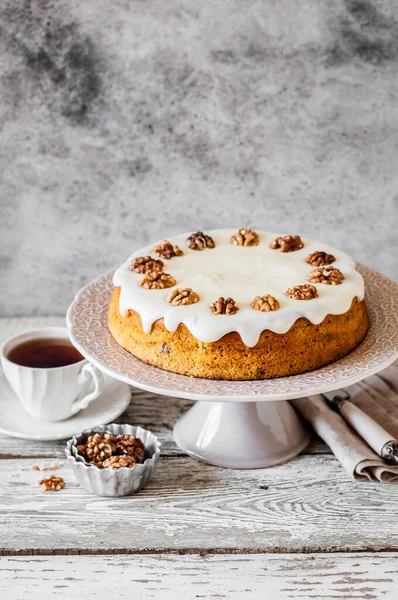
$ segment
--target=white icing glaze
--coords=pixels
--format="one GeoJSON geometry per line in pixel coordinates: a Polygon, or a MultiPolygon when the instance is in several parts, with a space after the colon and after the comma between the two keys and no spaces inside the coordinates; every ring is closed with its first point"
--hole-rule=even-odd
{"type": "Polygon", "coordinates": [[[133,258],[153,254],[152,249],[157,242],[134,253],[114,273],[113,284],[121,287],[120,302],[120,312],[124,316],[130,308],[140,315],[144,331],[149,333],[154,322],[163,317],[166,329],[172,332],[183,322],[193,336],[204,342],[212,342],[233,331],[238,332],[246,346],[255,346],[263,329],[281,334],[286,333],[298,318],[305,317],[314,324],[319,324],[329,314],[333,315],[342,314],[348,311],[355,296],[361,301],[364,296],[364,282],[362,277],[355,269],[355,263],[347,254],[325,243],[303,238],[304,246],[301,250],[285,253],[269,248],[270,243],[281,234],[258,231],[260,242],[258,246],[249,247],[232,245],[229,238],[238,230],[223,229],[204,232],[214,238],[215,248],[196,251],[187,248],[186,240],[190,233],[167,238],[173,245],[178,245],[185,254],[181,257],[174,257],[169,260],[162,259],[164,263],[164,272],[170,273],[178,283],[171,289],[149,290],[139,286],[143,275],[130,271],[129,267],[133,258]],[[316,284],[318,297],[307,301],[289,298],[284,294],[289,287],[306,283],[307,275],[314,267],[305,262],[307,255],[315,251],[323,251],[335,255],[336,261],[332,264],[343,273],[345,278],[341,285],[316,284]],[[189,287],[200,295],[200,302],[187,306],[173,306],[165,300],[171,290],[189,287]],[[240,310],[235,315],[213,315],[209,306],[221,296],[234,298],[240,310]],[[266,313],[254,310],[250,306],[253,296],[271,294],[280,302],[280,310],[266,313]]]}

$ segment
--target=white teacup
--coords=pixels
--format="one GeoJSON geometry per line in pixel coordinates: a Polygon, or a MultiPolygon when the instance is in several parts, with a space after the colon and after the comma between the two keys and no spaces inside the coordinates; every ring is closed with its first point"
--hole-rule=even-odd
{"type": "Polygon", "coordinates": [[[55,422],[65,420],[85,408],[93,401],[101,395],[104,385],[103,377],[100,371],[84,359],[69,365],[51,368],[38,368],[19,365],[9,360],[8,356],[12,349],[21,344],[33,340],[55,338],[69,340],[67,328],[59,327],[49,327],[23,333],[7,340],[0,349],[0,356],[4,373],[13,390],[32,419],[39,422],[55,422]]]}

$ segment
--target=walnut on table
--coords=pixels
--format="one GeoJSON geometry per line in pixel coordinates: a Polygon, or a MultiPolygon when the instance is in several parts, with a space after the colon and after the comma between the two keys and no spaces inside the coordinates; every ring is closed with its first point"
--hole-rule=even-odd
{"type": "Polygon", "coordinates": [[[181,289],[183,288],[179,288],[174,290],[169,294],[167,298],[167,302],[168,302],[174,306],[186,305],[190,305],[198,302],[200,298],[199,295],[190,288],[181,289]]]}
{"type": "Polygon", "coordinates": [[[146,274],[140,282],[140,286],[149,289],[163,289],[172,287],[176,285],[176,281],[170,274],[166,273],[162,273],[155,271],[153,271],[146,274]]]}
{"type": "Polygon", "coordinates": [[[344,276],[342,272],[338,269],[332,266],[327,266],[322,268],[317,268],[313,270],[308,274],[307,279],[309,282],[314,283],[324,284],[331,285],[340,285],[344,280],[344,276]]]}
{"type": "Polygon", "coordinates": [[[304,245],[299,235],[288,235],[286,236],[281,236],[276,238],[270,245],[270,249],[280,249],[282,253],[296,251],[304,247],[304,245]]]}
{"type": "Polygon", "coordinates": [[[173,246],[168,240],[163,240],[153,248],[153,252],[158,256],[167,260],[168,260],[174,257],[178,257],[183,255],[183,251],[176,245],[173,246]]]}
{"type": "Polygon", "coordinates": [[[32,469],[38,471],[54,471],[58,469],[62,465],[60,465],[54,461],[49,465],[48,466],[44,465],[32,465],[32,469]]]}
{"type": "Polygon", "coordinates": [[[291,298],[298,300],[309,300],[317,297],[318,293],[316,287],[312,285],[308,284],[301,284],[303,285],[298,285],[288,289],[286,292],[286,295],[291,298]]]}
{"type": "Polygon", "coordinates": [[[238,232],[231,237],[231,242],[233,245],[246,246],[255,246],[259,244],[259,237],[257,233],[251,229],[240,228],[238,232]]]}
{"type": "Polygon", "coordinates": [[[48,478],[44,478],[38,482],[43,487],[43,491],[45,492],[54,491],[58,491],[64,488],[65,486],[65,482],[63,478],[54,475],[48,478]]]}
{"type": "Polygon", "coordinates": [[[336,258],[334,256],[323,251],[315,251],[306,257],[305,261],[315,267],[325,266],[335,262],[336,258]]]}
{"type": "Polygon", "coordinates": [[[133,260],[130,265],[130,270],[135,272],[139,274],[143,274],[154,271],[161,272],[163,271],[164,264],[163,261],[154,258],[148,255],[144,257],[138,257],[133,260]]]}
{"type": "Polygon", "coordinates": [[[280,306],[278,301],[272,295],[266,294],[262,296],[257,296],[253,298],[251,305],[252,309],[264,312],[275,311],[279,310],[280,306]]]}
{"type": "Polygon", "coordinates": [[[210,307],[213,314],[218,315],[223,314],[230,315],[234,315],[239,309],[236,303],[233,299],[229,297],[225,298],[221,297],[213,303],[210,307]]]}
{"type": "Polygon", "coordinates": [[[187,244],[190,249],[194,250],[199,251],[209,248],[211,249],[215,247],[214,241],[211,236],[207,235],[200,231],[196,232],[197,233],[192,233],[187,239],[187,244]]]}

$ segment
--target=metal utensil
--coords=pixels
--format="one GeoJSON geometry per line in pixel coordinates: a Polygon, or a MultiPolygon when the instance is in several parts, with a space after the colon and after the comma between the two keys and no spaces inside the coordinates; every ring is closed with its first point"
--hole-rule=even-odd
{"type": "Polygon", "coordinates": [[[351,397],[344,389],[339,391],[327,392],[322,395],[328,402],[350,425],[366,442],[387,464],[398,465],[398,441],[392,438],[389,433],[361,409],[351,402],[351,397]]]}

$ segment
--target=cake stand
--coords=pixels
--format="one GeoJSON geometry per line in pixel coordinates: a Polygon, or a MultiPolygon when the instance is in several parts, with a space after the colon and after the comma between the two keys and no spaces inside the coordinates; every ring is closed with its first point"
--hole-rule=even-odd
{"type": "Polygon", "coordinates": [[[215,465],[232,468],[254,468],[270,466],[292,458],[305,448],[310,438],[309,432],[287,400],[326,392],[353,384],[385,368],[398,357],[398,285],[370,268],[358,264],[358,269],[365,279],[367,304],[370,318],[370,327],[365,339],[359,347],[343,359],[313,372],[270,380],[242,381],[227,381],[193,378],[165,371],[144,363],[126,351],[114,341],[107,327],[107,310],[112,291],[112,271],[95,280],[80,291],[68,310],[67,320],[71,341],[88,360],[108,375],[142,389],[166,396],[197,400],[196,404],[178,420],[174,428],[174,437],[178,446],[190,455],[215,465]]]}

